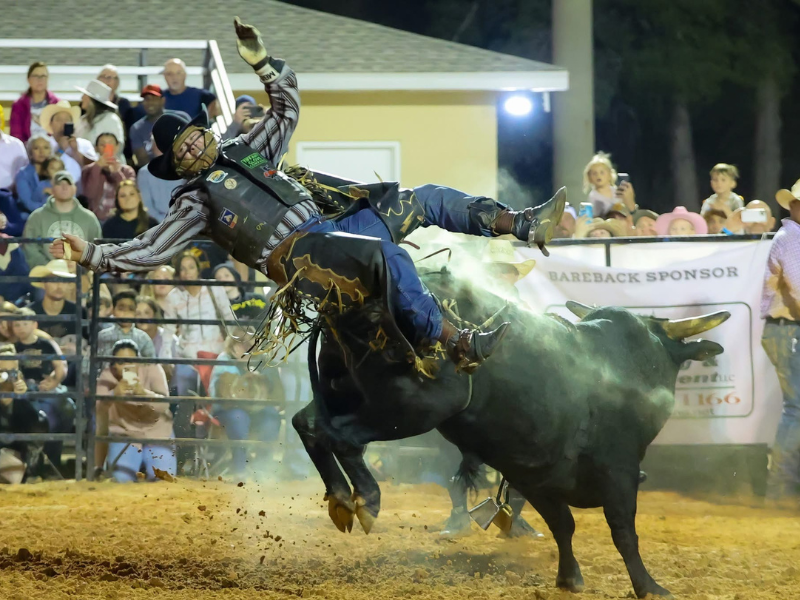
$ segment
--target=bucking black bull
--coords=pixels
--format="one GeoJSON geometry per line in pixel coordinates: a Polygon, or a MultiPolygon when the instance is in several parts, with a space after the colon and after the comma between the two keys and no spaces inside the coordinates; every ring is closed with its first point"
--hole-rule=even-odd
{"type": "MultiPolygon", "coordinates": [[[[404,361],[388,362],[380,353],[363,351],[363,339],[359,338],[360,309],[346,312],[314,334],[322,334],[318,358],[313,351],[317,341],[312,339],[309,364],[315,398],[292,421],[325,484],[330,517],[340,531],[351,531],[355,515],[368,534],[380,509],[380,489],[363,461],[364,446],[372,441],[400,439],[437,429],[468,457],[474,457],[501,472],[544,518],[559,548],[557,587],[580,592],[584,581],[572,550],[573,520],[569,507],[603,507],[616,546],[624,560],[637,596],[670,594],[653,580],[641,561],[635,527],[639,466],[647,448],[671,415],[678,367],[687,360],[703,360],[724,350],[717,342],[684,339],[724,323],[730,314],[724,312],[678,321],[639,316],[617,307],[592,308],[571,302],[567,307],[581,319],[576,325],[554,316],[539,316],[509,304],[502,318],[516,323],[491,360],[472,376],[459,374],[443,363],[435,379],[426,378],[404,361]]],[[[493,313],[506,302],[442,272],[425,276],[425,283],[439,299],[456,299],[463,317],[463,307],[478,306],[493,313]]]]}

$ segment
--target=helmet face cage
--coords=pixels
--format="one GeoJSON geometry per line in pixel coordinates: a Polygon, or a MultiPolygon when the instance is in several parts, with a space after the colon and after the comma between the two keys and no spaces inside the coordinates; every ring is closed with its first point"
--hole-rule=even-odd
{"type": "Polygon", "coordinates": [[[214,134],[211,130],[193,126],[186,129],[173,143],[173,165],[177,174],[184,178],[190,178],[211,167],[218,157],[218,142],[214,134]],[[182,152],[181,147],[185,141],[196,132],[201,132],[201,137],[203,141],[203,150],[197,157],[190,152],[197,144],[197,139],[187,151],[182,152]]]}

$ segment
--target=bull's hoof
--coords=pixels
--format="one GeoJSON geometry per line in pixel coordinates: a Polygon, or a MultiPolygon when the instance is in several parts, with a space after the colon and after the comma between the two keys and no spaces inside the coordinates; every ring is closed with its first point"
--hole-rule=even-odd
{"type": "Polygon", "coordinates": [[[561,589],[574,593],[581,593],[584,589],[584,582],[581,574],[569,577],[558,576],[556,580],[556,586],[561,589]]]}
{"type": "Polygon", "coordinates": [[[329,516],[339,531],[343,533],[352,531],[355,511],[355,504],[348,498],[342,498],[338,497],[334,494],[326,494],[324,499],[328,501],[328,510],[329,516]]]}
{"type": "MultiPolygon", "coordinates": [[[[367,506],[366,500],[358,494],[353,494],[352,498],[352,502],[355,508],[355,514],[365,533],[365,534],[369,534],[377,517],[377,512],[367,506]]],[[[352,523],[352,516],[351,518],[351,525],[352,523]]]]}
{"type": "Polygon", "coordinates": [[[543,539],[545,535],[532,527],[525,519],[518,515],[513,518],[511,529],[506,533],[501,533],[500,536],[503,537],[513,538],[530,537],[536,539],[543,539]]]}
{"type": "Polygon", "coordinates": [[[468,513],[463,511],[464,510],[453,511],[450,516],[444,524],[443,528],[439,534],[440,536],[450,538],[469,533],[471,530],[471,519],[468,513]]]}

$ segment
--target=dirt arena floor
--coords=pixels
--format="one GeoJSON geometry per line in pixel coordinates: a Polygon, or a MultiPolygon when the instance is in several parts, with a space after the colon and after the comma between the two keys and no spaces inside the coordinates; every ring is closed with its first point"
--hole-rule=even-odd
{"type": "MultiPolygon", "coordinates": [[[[472,534],[453,540],[442,539],[437,531],[449,512],[446,492],[435,486],[384,486],[383,511],[369,537],[354,528],[351,534],[340,534],[329,521],[317,482],[288,484],[277,490],[273,484],[180,480],[174,483],[118,485],[112,483],[66,482],[0,487],[0,599],[29,600],[34,598],[129,599],[283,599],[292,597],[361,600],[420,598],[450,600],[511,598],[529,600],[633,598],[631,584],[599,510],[577,510],[575,548],[586,582],[586,591],[578,597],[555,589],[556,547],[548,531],[544,540],[506,540],[474,527],[472,534]]],[[[678,598],[697,600],[755,600],[800,598],[800,513],[787,510],[766,510],[748,501],[698,501],[670,493],[641,493],[638,526],[643,556],[654,577],[678,598]]],[[[535,527],[546,530],[541,519],[528,508],[524,514],[535,527]]]]}

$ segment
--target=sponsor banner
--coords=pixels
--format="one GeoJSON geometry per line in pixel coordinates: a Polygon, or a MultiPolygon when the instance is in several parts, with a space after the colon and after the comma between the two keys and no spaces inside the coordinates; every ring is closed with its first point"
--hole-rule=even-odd
{"type": "Polygon", "coordinates": [[[516,253],[523,258],[536,258],[537,266],[517,284],[522,299],[536,312],[553,312],[572,320],[577,320],[564,306],[568,299],[591,305],[611,305],[625,307],[639,314],[678,319],[723,310],[732,314],[726,323],[700,336],[720,343],[726,349],[723,354],[703,362],[689,362],[681,366],[676,386],[676,406],[672,417],[655,442],[666,444],[737,444],[772,443],[781,411],[782,397],[775,372],[760,344],[763,322],[759,316],[763,276],[771,241],[757,242],[674,244],[645,244],[618,245],[612,246],[612,263],[636,268],[606,267],[596,259],[606,254],[603,247],[582,247],[582,253],[594,252],[590,260],[574,260],[574,253],[562,252],[562,247],[551,247],[551,257],[544,257],[535,249],[516,247],[516,253]]]}

